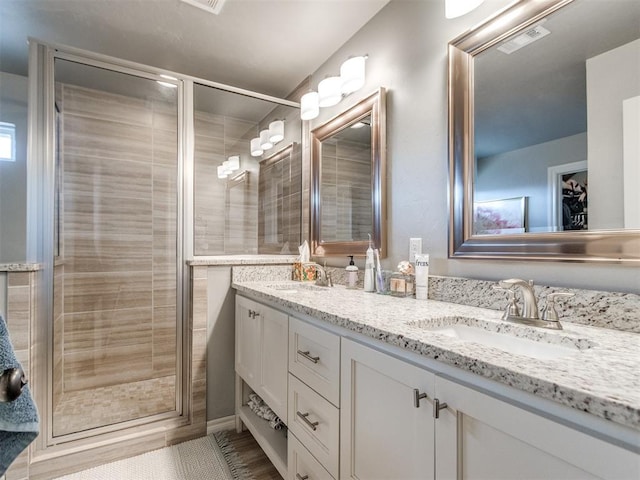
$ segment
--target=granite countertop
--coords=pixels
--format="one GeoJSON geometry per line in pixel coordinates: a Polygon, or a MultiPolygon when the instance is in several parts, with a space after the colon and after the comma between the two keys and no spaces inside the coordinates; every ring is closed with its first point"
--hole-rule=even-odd
{"type": "Polygon", "coordinates": [[[28,272],[37,271],[41,269],[41,264],[37,263],[0,263],[0,272],[28,272]]]}
{"type": "Polygon", "coordinates": [[[640,335],[616,330],[592,327],[565,322],[561,332],[505,322],[500,319],[503,312],[431,300],[426,301],[366,293],[361,290],[349,290],[342,286],[333,287],[329,292],[316,288],[301,287],[299,282],[262,281],[258,282],[233,282],[234,288],[255,298],[267,300],[291,311],[305,314],[347,329],[527,392],[635,429],[640,428],[640,335]],[[445,326],[451,317],[464,324],[469,319],[478,319],[486,330],[507,333],[524,338],[539,339],[546,343],[558,343],[573,349],[559,358],[544,359],[512,353],[478,343],[464,341],[424,329],[423,326],[445,326]]]}
{"type": "Polygon", "coordinates": [[[203,256],[198,256],[186,261],[189,266],[207,266],[240,265],[253,265],[286,264],[293,264],[299,257],[295,255],[269,255],[259,254],[253,255],[248,254],[244,255],[225,255],[203,256]]]}

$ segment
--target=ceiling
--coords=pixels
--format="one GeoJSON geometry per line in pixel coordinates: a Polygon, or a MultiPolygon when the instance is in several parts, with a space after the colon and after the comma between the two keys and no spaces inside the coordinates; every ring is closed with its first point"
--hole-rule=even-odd
{"type": "Polygon", "coordinates": [[[587,131],[587,103],[586,60],[640,38],[640,0],[582,0],[570,4],[550,16],[541,25],[552,33],[508,55],[498,51],[498,47],[513,37],[478,55],[474,61],[475,139],[475,151],[478,158],[485,157],[573,135],[587,131]]]}
{"type": "Polygon", "coordinates": [[[27,75],[27,37],[33,37],[48,43],[66,45],[279,97],[287,96],[376,14],[390,0],[226,0],[218,16],[177,0],[0,0],[0,71],[27,75]]]}

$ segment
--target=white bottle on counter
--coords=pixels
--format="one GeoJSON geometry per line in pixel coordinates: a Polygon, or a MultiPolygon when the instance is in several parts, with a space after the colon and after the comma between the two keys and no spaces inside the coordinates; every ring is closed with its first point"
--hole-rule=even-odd
{"type": "Polygon", "coordinates": [[[428,300],[428,287],[429,265],[429,254],[415,254],[415,278],[416,300],[428,300]]]}
{"type": "Polygon", "coordinates": [[[375,284],[374,277],[375,279],[374,268],[374,253],[371,240],[371,236],[369,233],[369,244],[368,248],[366,252],[365,269],[364,276],[364,288],[365,292],[375,292],[375,284]]]}
{"type": "Polygon", "coordinates": [[[355,264],[351,254],[349,264],[346,268],[347,274],[347,288],[355,289],[357,285],[358,275],[358,268],[355,264]]]}

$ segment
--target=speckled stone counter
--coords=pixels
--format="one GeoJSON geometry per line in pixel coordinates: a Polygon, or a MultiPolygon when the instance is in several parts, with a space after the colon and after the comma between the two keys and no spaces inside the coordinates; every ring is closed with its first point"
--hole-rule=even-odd
{"type": "Polygon", "coordinates": [[[430,300],[426,301],[373,294],[337,286],[329,290],[300,287],[300,283],[279,281],[246,282],[234,279],[233,288],[258,300],[264,300],[293,312],[307,315],[387,343],[521,390],[635,429],[640,429],[640,335],[566,322],[561,332],[503,322],[500,311],[430,300]],[[480,320],[483,329],[566,346],[573,349],[564,357],[552,359],[541,359],[509,352],[477,343],[463,341],[424,329],[427,324],[432,327],[452,321],[464,324],[467,318],[480,320]]]}
{"type": "Polygon", "coordinates": [[[13,263],[1,264],[0,262],[0,272],[26,272],[37,271],[41,269],[41,264],[37,263],[13,263]]]}
{"type": "Polygon", "coordinates": [[[248,265],[257,265],[292,264],[296,261],[298,257],[294,255],[220,255],[218,256],[199,256],[187,261],[187,265],[194,266],[248,265]]]}

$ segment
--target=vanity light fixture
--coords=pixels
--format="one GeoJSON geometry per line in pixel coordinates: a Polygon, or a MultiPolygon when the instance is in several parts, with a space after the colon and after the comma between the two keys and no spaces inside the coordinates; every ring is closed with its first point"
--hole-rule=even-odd
{"type": "Polygon", "coordinates": [[[482,4],[484,0],[445,0],[445,18],[450,19],[455,18],[466,14],[470,12],[482,4]]]}
{"type": "Polygon", "coordinates": [[[260,132],[260,148],[264,151],[271,149],[273,147],[273,143],[270,140],[269,129],[265,129],[260,132]]]}
{"type": "Polygon", "coordinates": [[[329,107],[338,104],[342,98],[342,80],[340,76],[332,76],[324,79],[318,84],[319,106],[322,107],[329,107]]]}
{"type": "Polygon", "coordinates": [[[284,120],[273,120],[269,125],[269,138],[270,142],[274,145],[284,139],[284,120]]]}
{"type": "Polygon", "coordinates": [[[311,120],[319,116],[319,107],[328,107],[336,105],[346,96],[358,90],[364,86],[365,80],[365,62],[368,57],[367,55],[351,57],[343,62],[340,68],[340,76],[330,76],[322,80],[318,85],[318,92],[310,91],[301,97],[301,120],[311,120]]]}
{"type": "Polygon", "coordinates": [[[343,62],[340,69],[340,78],[342,79],[341,92],[346,95],[361,89],[365,82],[365,64],[366,56],[358,56],[356,57],[352,57],[343,62]]]}
{"type": "Polygon", "coordinates": [[[317,92],[313,91],[307,93],[301,97],[301,120],[310,120],[316,118],[319,114],[319,97],[317,92]]]}
{"type": "Polygon", "coordinates": [[[250,143],[251,155],[255,157],[260,156],[264,153],[264,152],[260,145],[260,137],[256,137],[252,139],[250,143]]]}
{"type": "Polygon", "coordinates": [[[229,157],[221,165],[217,167],[217,174],[218,178],[222,179],[226,178],[235,171],[240,169],[240,155],[234,155],[229,157]]]}

